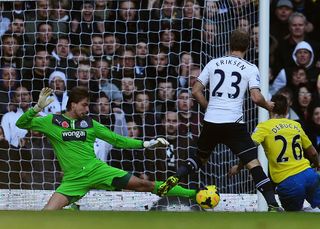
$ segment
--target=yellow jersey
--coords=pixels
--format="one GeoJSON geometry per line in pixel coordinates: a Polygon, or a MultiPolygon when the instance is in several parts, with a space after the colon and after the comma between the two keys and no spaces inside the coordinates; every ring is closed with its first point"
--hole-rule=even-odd
{"type": "Polygon", "coordinates": [[[304,156],[303,149],[306,149],[312,145],[311,141],[307,136],[299,123],[295,121],[285,118],[281,118],[279,119],[270,119],[264,122],[258,124],[252,136],[253,141],[263,146],[268,161],[269,171],[271,178],[275,183],[279,183],[288,177],[296,174],[310,167],[310,162],[304,156]]]}

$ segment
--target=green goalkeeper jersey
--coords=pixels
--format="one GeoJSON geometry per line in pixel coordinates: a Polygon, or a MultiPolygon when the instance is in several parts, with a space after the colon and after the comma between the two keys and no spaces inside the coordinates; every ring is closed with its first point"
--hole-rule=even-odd
{"type": "Polygon", "coordinates": [[[81,119],[71,119],[62,114],[63,115],[50,114],[43,117],[35,116],[38,114],[31,108],[20,117],[16,123],[16,126],[23,129],[29,129],[43,133],[47,136],[51,143],[65,176],[72,176],[77,174],[84,167],[93,161],[97,160],[94,151],[94,142],[96,138],[106,141],[117,148],[130,149],[134,149],[143,148],[143,141],[130,138],[119,135],[111,131],[111,130],[89,117],[81,119]]]}

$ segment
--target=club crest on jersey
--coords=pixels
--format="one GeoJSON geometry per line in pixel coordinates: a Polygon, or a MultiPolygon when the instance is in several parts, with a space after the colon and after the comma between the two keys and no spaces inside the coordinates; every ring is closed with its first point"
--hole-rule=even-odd
{"type": "Polygon", "coordinates": [[[86,131],[80,130],[76,130],[72,131],[64,131],[60,134],[62,134],[62,139],[65,141],[85,141],[86,139],[86,131]]]}
{"type": "Polygon", "coordinates": [[[64,128],[68,128],[69,127],[69,123],[67,121],[63,121],[61,124],[62,127],[64,128]]]}
{"type": "Polygon", "coordinates": [[[88,127],[88,123],[84,120],[83,119],[80,123],[80,127],[83,128],[87,128],[88,127]]]}

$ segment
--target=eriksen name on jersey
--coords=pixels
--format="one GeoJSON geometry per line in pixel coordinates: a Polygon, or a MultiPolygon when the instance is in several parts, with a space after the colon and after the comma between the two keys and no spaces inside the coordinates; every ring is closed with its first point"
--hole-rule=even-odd
{"type": "Polygon", "coordinates": [[[222,65],[231,65],[236,66],[241,70],[247,69],[246,68],[246,67],[243,62],[239,60],[234,58],[232,59],[226,57],[226,59],[221,59],[223,58],[218,59],[218,61],[214,64],[218,67],[220,67],[222,65]]]}

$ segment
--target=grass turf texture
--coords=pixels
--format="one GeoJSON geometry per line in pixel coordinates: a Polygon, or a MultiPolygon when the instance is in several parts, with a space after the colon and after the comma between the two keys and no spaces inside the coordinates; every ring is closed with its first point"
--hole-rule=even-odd
{"type": "Polygon", "coordinates": [[[190,229],[220,228],[237,229],[249,229],[253,228],[262,229],[279,229],[288,228],[292,229],[311,228],[318,228],[320,222],[319,213],[269,213],[265,212],[249,213],[219,212],[139,212],[83,211],[66,211],[44,212],[22,211],[0,211],[0,221],[1,228],[8,229],[34,229],[38,228],[45,229],[61,229],[65,228],[72,229],[72,228],[81,229],[110,228],[115,229],[136,229],[134,228],[142,229],[146,228],[151,229],[159,229],[168,228],[173,229],[177,228],[190,229]]]}

